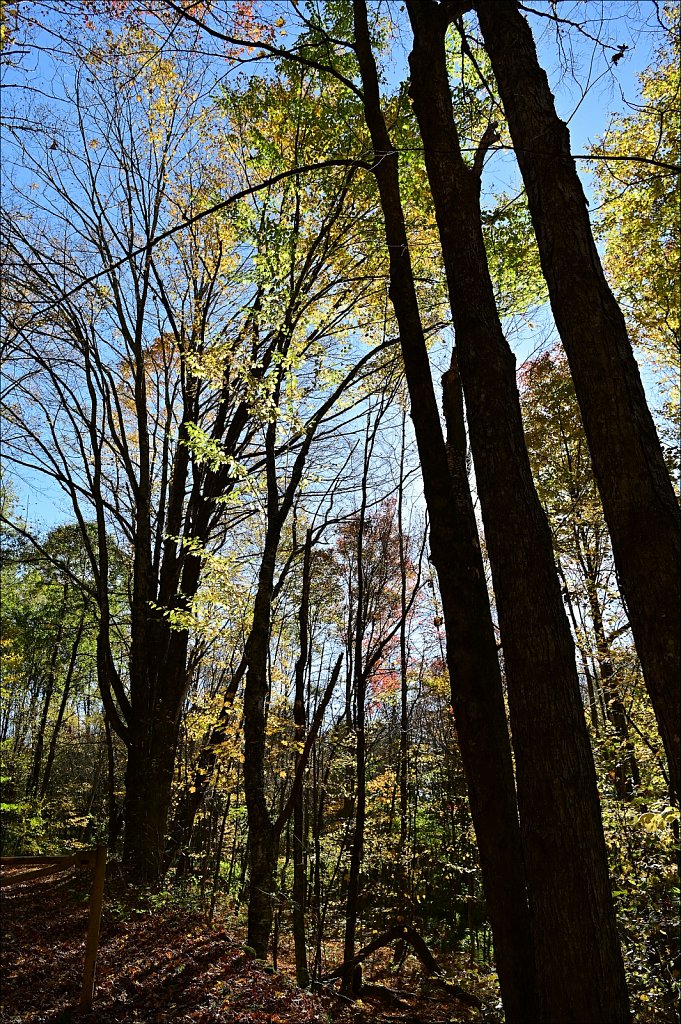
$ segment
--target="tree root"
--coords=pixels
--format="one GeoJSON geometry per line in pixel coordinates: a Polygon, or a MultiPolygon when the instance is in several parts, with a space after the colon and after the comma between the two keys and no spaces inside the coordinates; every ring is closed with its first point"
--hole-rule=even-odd
{"type": "MultiPolygon", "coordinates": [[[[401,939],[410,945],[431,979],[445,987],[449,994],[463,1004],[476,1009],[484,1009],[484,1003],[476,996],[447,979],[422,937],[412,927],[405,925],[395,925],[374,939],[360,950],[351,960],[345,962],[323,977],[322,982],[329,982],[338,979],[351,969],[358,966],[373,953],[386,946],[397,939],[401,939]]],[[[371,994],[367,989],[384,988],[381,986],[370,986],[362,985],[362,991],[367,995],[371,994]]],[[[383,994],[390,992],[390,989],[384,989],[383,994]]]]}

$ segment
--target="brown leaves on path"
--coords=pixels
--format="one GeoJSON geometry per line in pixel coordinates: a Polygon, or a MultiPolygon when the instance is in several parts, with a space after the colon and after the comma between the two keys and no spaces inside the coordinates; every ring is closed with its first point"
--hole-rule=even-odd
{"type": "MultiPolygon", "coordinates": [[[[276,973],[264,963],[254,960],[226,924],[209,925],[199,912],[141,906],[132,891],[107,878],[93,1007],[89,1014],[76,1013],[82,979],[90,886],[89,871],[73,871],[2,889],[0,975],[2,979],[0,1024],[221,1024],[381,1024],[464,1024],[481,1020],[480,1014],[426,981],[421,964],[407,962],[398,982],[412,991],[391,991],[380,985],[369,984],[357,1002],[338,999],[331,988],[318,995],[299,990],[293,980],[295,969],[291,952],[280,947],[280,963],[289,974],[276,973]]],[[[390,950],[384,949],[377,954],[372,973],[376,980],[393,982],[389,968],[390,950]]]]}
{"type": "Polygon", "coordinates": [[[321,1000],[297,989],[293,983],[257,962],[220,926],[211,928],[200,914],[159,910],[144,913],[127,907],[107,883],[92,1013],[75,1014],[82,978],[90,880],[87,873],[71,873],[3,889],[2,896],[2,940],[0,963],[2,982],[1,1024],[65,1024],[72,1019],[80,1024],[120,1024],[136,1022],[190,1024],[320,1024],[328,1019],[321,1000]]]}

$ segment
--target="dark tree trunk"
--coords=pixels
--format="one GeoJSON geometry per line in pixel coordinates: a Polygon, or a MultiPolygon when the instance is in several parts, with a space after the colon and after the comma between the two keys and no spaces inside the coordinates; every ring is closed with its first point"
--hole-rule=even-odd
{"type": "Polygon", "coordinates": [[[115,771],[116,767],[112,731],[108,719],[105,714],[104,718],[105,740],[107,751],[107,837],[109,849],[113,851],[116,845],[123,821],[122,811],[117,804],[115,789],[115,771]]]}
{"type": "MultiPolygon", "coordinates": [[[[305,863],[305,836],[304,791],[301,784],[296,792],[293,807],[293,857],[294,865],[293,888],[293,931],[296,966],[296,979],[299,986],[305,988],[309,985],[310,981],[307,959],[306,932],[306,911],[307,881],[305,863]]],[[[295,689],[294,708],[295,740],[301,746],[305,738],[306,714],[304,695],[305,673],[308,660],[309,604],[312,537],[309,528],[306,535],[303,572],[301,602],[299,612],[299,654],[295,669],[295,689]]],[[[299,771],[302,751],[299,745],[296,756],[296,767],[299,771]]]]}
{"type": "Polygon", "coordinates": [[[312,795],[311,820],[314,855],[312,887],[312,898],[313,916],[315,927],[315,952],[312,975],[315,980],[319,980],[321,972],[323,931],[322,922],[323,915],[322,904],[322,856],[321,841],[324,823],[325,781],[316,754],[313,763],[313,773],[314,785],[312,795]]]}
{"type": "Polygon", "coordinates": [[[44,742],[50,706],[54,690],[55,675],[57,655],[57,648],[55,647],[52,653],[50,666],[45,684],[41,714],[33,751],[31,769],[26,784],[26,792],[33,795],[37,795],[44,747],[44,742]]]}
{"type": "Polygon", "coordinates": [[[571,154],[568,127],[558,118],[546,74],[539,64],[532,33],[514,0],[478,0],[475,5],[510,129],[526,190],[554,316],[569,362],[611,540],[613,554],[640,661],[668,759],[672,783],[678,795],[681,779],[681,713],[677,687],[681,672],[679,621],[681,617],[681,546],[678,507],[621,312],[606,281],[592,234],[587,205],[571,154]]]}
{"type": "Polygon", "coordinates": [[[221,874],[221,867],[226,829],[231,803],[232,793],[229,791],[222,816],[217,844],[214,853],[214,860],[212,880],[211,898],[208,917],[209,924],[213,922],[217,899],[217,895],[221,874]]]}
{"type": "Polygon", "coordinates": [[[279,835],[270,816],[265,795],[264,773],[266,742],[266,704],[268,689],[267,671],[270,631],[270,605],[279,535],[276,525],[277,514],[270,518],[260,571],[251,630],[247,645],[248,667],[244,692],[244,739],[245,743],[244,786],[247,808],[249,836],[249,870],[248,943],[260,958],[265,958],[269,942],[273,916],[273,899],[279,835]]]}
{"type": "MultiPolygon", "coordinates": [[[[260,959],[266,957],[272,926],[275,879],[280,833],[287,820],[280,815],[275,823],[268,809],[265,791],[266,707],[268,693],[268,660],[271,625],[271,608],[277,555],[282,531],[302,471],[305,455],[299,455],[292,476],[281,504],[276,469],[276,422],[271,420],[266,431],[267,525],[251,627],[244,656],[247,666],[244,693],[244,790],[247,809],[249,848],[248,942],[260,959]]],[[[274,393],[275,404],[279,399],[280,375],[274,393]]]]}
{"type": "Polygon", "coordinates": [[[420,132],[443,252],[480,501],[495,590],[506,669],[518,789],[518,801],[539,988],[539,1020],[555,1022],[623,1022],[629,1019],[627,990],[612,901],[594,765],[582,705],[573,643],[554,563],[551,531],[535,490],[525,442],[515,372],[515,360],[503,334],[487,264],[481,223],[479,174],[484,148],[480,149],[471,169],[463,161],[453,116],[444,42],[450,9],[424,0],[407,2],[415,39],[410,57],[412,98],[420,132]]]}
{"type": "MultiPolygon", "coordinates": [[[[321,406],[307,427],[305,438],[295,458],[284,493],[280,500],[276,461],[276,423],[274,419],[268,423],[265,440],[265,459],[267,490],[267,527],[255,601],[251,630],[244,655],[247,666],[244,696],[244,788],[248,816],[250,884],[248,916],[248,941],[260,958],[266,955],[272,926],[274,881],[280,834],[290,818],[310,750],[339,675],[342,661],[339,657],[317,711],[297,767],[290,797],[276,820],[270,816],[265,795],[266,705],[268,690],[268,661],[275,568],[282,531],[300,483],[307,456],[318,425],[337,400],[346,384],[362,366],[362,360],[321,406]]],[[[273,392],[273,401],[277,405],[285,369],[281,369],[273,392]]],[[[284,343],[282,354],[287,354],[284,343]]]]}
{"type": "Polygon", "coordinates": [[[27,792],[34,795],[38,794],[45,735],[50,706],[55,686],[57,661],[59,657],[65,622],[66,600],[69,586],[65,583],[56,637],[53,642],[49,668],[46,683],[41,716],[33,754],[33,762],[27,785],[27,792]]]}
{"type": "Polygon", "coordinates": [[[401,620],[399,637],[400,647],[400,720],[398,781],[399,785],[399,817],[400,825],[398,855],[399,859],[398,869],[400,881],[404,879],[404,860],[408,831],[409,714],[408,699],[407,605],[407,563],[403,517],[406,410],[402,420],[402,435],[397,515],[398,519],[399,541],[401,620]]]}
{"type": "Polygon", "coordinates": [[[130,879],[139,884],[157,885],[162,878],[167,822],[179,729],[178,710],[159,701],[143,715],[139,712],[130,724],[125,784],[124,816],[125,824],[123,862],[130,879]]]}
{"type": "MultiPolygon", "coordinates": [[[[165,869],[167,870],[178,854],[177,869],[178,877],[183,875],[187,861],[185,854],[190,842],[196,815],[208,792],[218,760],[218,750],[225,741],[235,698],[248,666],[247,656],[245,651],[222,696],[222,702],[218,717],[199,755],[197,767],[191,779],[185,786],[179,798],[170,828],[165,851],[165,869]]],[[[274,602],[288,575],[284,570],[273,586],[270,604],[274,602]]]]}
{"type": "MultiPolygon", "coordinates": [[[[128,693],[123,685],[112,654],[109,597],[109,565],[104,502],[97,504],[99,629],[97,651],[98,681],[109,724],[127,746],[128,758],[125,779],[123,865],[131,881],[152,885],[159,884],[165,865],[165,845],[180,718],[189,680],[187,630],[173,629],[164,614],[173,609],[188,610],[199,587],[202,561],[194,550],[186,550],[178,537],[204,547],[215,531],[219,516],[214,499],[229,493],[233,484],[227,462],[216,469],[204,469],[192,460],[185,426],[197,420],[196,392],[184,376],[182,422],[170,469],[166,472],[167,488],[159,508],[155,509],[146,388],[146,369],[141,318],[129,343],[134,350],[135,402],[140,461],[135,481],[134,546],[128,693]]],[[[212,438],[224,445],[225,452],[236,453],[253,427],[249,425],[249,403],[245,400],[235,402],[226,385],[212,423],[212,438]]],[[[93,493],[101,493],[101,461],[97,461],[93,475],[93,493]]],[[[272,348],[266,350],[256,374],[264,374],[272,356],[272,348]]]]}
{"type": "MultiPolygon", "coordinates": [[[[247,807],[249,834],[249,870],[248,942],[262,959],[266,956],[272,926],[276,868],[280,835],[290,818],[303,783],[304,772],[312,746],[336,686],[342,665],[342,658],[338,657],[309,729],[302,752],[296,762],[296,770],[290,794],[277,818],[273,821],[267,806],[264,783],[265,745],[265,705],[267,694],[266,677],[269,630],[265,633],[262,627],[266,618],[269,625],[269,602],[266,594],[270,563],[269,555],[262,561],[261,582],[256,599],[252,631],[248,642],[249,664],[244,697],[244,736],[245,740],[244,787],[247,807]]],[[[275,549],[270,561],[273,571],[275,549]]]]}
{"type": "Polygon", "coordinates": [[[61,700],[51,737],[40,787],[40,797],[44,798],[48,789],[55,757],[58,738],[68,701],[72,679],[75,671],[80,643],[84,629],[86,610],[83,609],[74,640],[72,644],[68,668],[64,682],[61,700]]]}
{"type": "MultiPolygon", "coordinates": [[[[141,539],[135,562],[135,587],[131,615],[130,696],[126,712],[127,728],[124,735],[128,753],[125,779],[123,864],[130,879],[138,884],[155,885],[160,882],[164,868],[164,853],[181,712],[188,684],[187,663],[188,631],[173,629],[162,612],[149,610],[150,601],[156,600],[162,605],[171,603],[164,594],[157,595],[148,552],[145,556],[141,539]]],[[[198,558],[187,558],[182,585],[183,595],[177,602],[185,606],[197,589],[198,575],[193,579],[198,558]]]]}
{"type": "Polygon", "coordinates": [[[254,950],[259,959],[266,959],[272,928],[276,884],[275,875],[278,857],[279,834],[275,832],[271,824],[263,821],[260,827],[255,826],[256,815],[251,811],[249,815],[249,861],[248,930],[248,943],[254,950]]]}
{"type": "MultiPolygon", "coordinates": [[[[355,729],[355,764],[356,770],[354,812],[354,824],[351,844],[345,910],[344,961],[354,956],[361,885],[361,870],[364,848],[364,836],[366,820],[366,745],[364,708],[359,706],[360,696],[364,705],[366,687],[362,685],[357,695],[358,707],[355,729]]],[[[357,985],[354,970],[350,969],[343,979],[342,991],[347,994],[355,993],[357,985]]]]}
{"type": "Polygon", "coordinates": [[[366,6],[363,0],[354,0],[356,49],[362,77],[364,108],[375,156],[374,172],[379,190],[390,261],[390,294],[398,324],[430,522],[431,554],[438,574],[447,636],[447,657],[458,736],[480,854],[487,905],[494,933],[496,963],[508,1022],[527,1024],[535,1019],[532,947],[511,755],[496,645],[475,518],[466,475],[454,483],[448,471],[448,460],[418,307],[400,194],[397,154],[391,142],[381,110],[377,74],[368,31],[366,6]]]}

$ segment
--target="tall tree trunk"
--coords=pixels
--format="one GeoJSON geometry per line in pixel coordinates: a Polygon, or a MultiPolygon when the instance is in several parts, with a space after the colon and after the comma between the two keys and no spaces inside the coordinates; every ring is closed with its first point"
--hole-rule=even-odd
{"type": "Polygon", "coordinates": [[[57,654],[57,647],[54,647],[52,653],[50,667],[46,678],[39,723],[34,745],[31,767],[26,784],[26,793],[36,796],[38,791],[44,744],[50,705],[51,705],[54,688],[57,654]]]}
{"type": "Polygon", "coordinates": [[[621,745],[615,769],[615,787],[617,795],[620,799],[629,800],[633,798],[636,788],[640,783],[640,775],[629,733],[628,719],[619,686],[615,674],[610,647],[606,635],[601,605],[598,593],[596,569],[592,557],[582,544],[581,540],[577,537],[577,547],[584,575],[585,585],[596,645],[596,657],[607,716],[621,745]]]}
{"type": "Polygon", "coordinates": [[[167,823],[179,730],[179,709],[159,701],[143,713],[138,709],[130,722],[128,752],[125,781],[124,819],[125,823],[123,863],[130,878],[138,884],[157,885],[162,877],[167,823]]]}
{"type": "Polygon", "coordinates": [[[27,792],[37,796],[39,787],[41,767],[45,735],[50,706],[55,686],[56,676],[56,667],[64,631],[66,604],[68,585],[65,582],[56,637],[53,642],[49,668],[46,683],[42,711],[34,749],[32,767],[27,785],[27,792]]]}
{"type": "MultiPolygon", "coordinates": [[[[364,661],[364,638],[366,626],[367,602],[364,585],[364,541],[367,501],[367,483],[372,453],[380,419],[380,415],[374,422],[371,432],[367,419],[361,489],[361,503],[357,525],[356,568],[356,593],[353,641],[354,652],[353,663],[355,706],[354,724],[355,740],[355,781],[353,798],[354,824],[350,852],[345,912],[344,950],[343,963],[351,963],[355,954],[355,942],[361,883],[361,868],[363,859],[366,816],[366,743],[365,724],[367,676],[364,661]]],[[[355,984],[356,970],[352,965],[342,977],[342,991],[347,994],[356,993],[361,986],[355,984]]]]}
{"type": "MultiPolygon", "coordinates": [[[[268,422],[265,441],[267,499],[267,525],[254,606],[252,624],[244,655],[247,665],[244,693],[244,790],[247,809],[249,854],[248,942],[260,959],[266,957],[272,926],[275,877],[281,827],[287,822],[271,819],[265,793],[266,706],[268,694],[268,661],[271,626],[271,608],[277,555],[282,531],[296,486],[292,479],[288,486],[284,502],[280,504],[276,465],[276,421],[268,422]]],[[[282,378],[280,374],[274,390],[274,402],[278,403],[282,378]]]]}
{"type": "MultiPolygon", "coordinates": [[[[307,959],[306,932],[306,921],[307,880],[305,866],[305,839],[304,788],[300,786],[295,796],[293,807],[293,929],[297,984],[305,989],[310,983],[307,959]]],[[[294,708],[295,740],[298,745],[296,755],[296,768],[299,770],[306,725],[305,692],[305,673],[308,661],[309,603],[311,566],[312,533],[308,528],[305,545],[301,599],[299,613],[299,654],[295,668],[295,685],[294,708]]]]}
{"type": "Polygon", "coordinates": [[[580,641],[580,631],[571,596],[568,589],[567,580],[561,565],[559,556],[556,556],[556,564],[562,586],[564,600],[572,623],[576,646],[579,652],[582,668],[587,685],[587,690],[591,725],[594,731],[594,735],[598,737],[600,733],[600,728],[598,716],[598,706],[594,681],[594,677],[590,669],[582,638],[580,641]]]}
{"type": "Polygon", "coordinates": [[[270,603],[275,567],[276,553],[279,540],[275,517],[270,522],[267,533],[247,650],[248,667],[244,692],[244,738],[245,744],[244,781],[249,833],[249,871],[248,942],[260,959],[266,956],[273,919],[273,898],[279,839],[268,809],[265,792],[266,704],[268,689],[267,670],[270,630],[270,603]]]}
{"type": "Polygon", "coordinates": [[[324,824],[325,780],[316,751],[313,766],[313,777],[314,781],[312,795],[311,819],[314,854],[312,889],[312,901],[315,929],[315,953],[312,973],[314,979],[318,980],[321,974],[323,933],[322,920],[322,855],[321,842],[324,824]]]}
{"type": "Polygon", "coordinates": [[[244,783],[248,822],[249,903],[248,908],[248,941],[261,959],[266,956],[273,921],[273,900],[280,834],[289,820],[303,783],[304,773],[311,749],[336,686],[342,665],[342,657],[338,657],[307,734],[302,752],[296,762],[296,770],[290,794],[277,818],[273,819],[268,809],[265,793],[265,760],[266,736],[267,658],[269,647],[269,621],[271,602],[271,588],[276,552],[273,536],[281,526],[281,521],[266,539],[251,633],[247,644],[249,665],[244,695],[244,738],[245,742],[244,783]]]}
{"type": "MultiPolygon", "coordinates": [[[[168,666],[166,645],[175,646],[168,624],[158,610],[150,613],[150,602],[158,599],[152,561],[150,444],[149,437],[145,363],[142,346],[142,323],[139,317],[136,322],[131,346],[134,352],[133,373],[137,434],[139,441],[139,466],[134,517],[134,554],[133,558],[129,669],[131,713],[128,717],[129,736],[124,805],[125,826],[123,863],[129,877],[136,883],[154,885],[160,883],[163,867],[163,855],[179,726],[179,707],[174,707],[173,699],[178,669],[184,669],[184,663],[168,666]],[[162,679],[158,671],[162,666],[171,671],[171,678],[162,679]]],[[[142,287],[146,293],[148,277],[145,272],[142,287]]]]}
{"type": "Polygon", "coordinates": [[[374,171],[381,202],[390,263],[390,294],[398,325],[429,517],[431,550],[440,585],[447,638],[447,658],[459,741],[479,848],[487,906],[494,934],[496,962],[507,1020],[527,1024],[535,1019],[532,944],[510,748],[496,645],[475,518],[466,476],[454,486],[448,470],[448,460],[418,306],[400,194],[397,154],[389,136],[381,108],[377,72],[370,41],[365,0],[354,0],[355,40],[362,81],[365,116],[374,149],[374,171]]]}
{"type": "Polygon", "coordinates": [[[400,717],[398,782],[399,786],[399,818],[400,824],[398,854],[399,861],[398,866],[399,878],[404,879],[404,860],[408,830],[408,772],[409,738],[407,616],[407,563],[403,514],[404,488],[404,469],[406,434],[406,409],[402,419],[400,468],[397,510],[399,545],[400,583],[400,605],[401,617],[399,638],[400,648],[400,717]]]}
{"type": "Polygon", "coordinates": [[[169,868],[176,855],[180,854],[177,865],[178,876],[183,875],[186,863],[185,853],[189,845],[196,815],[206,796],[218,761],[218,752],[221,744],[225,742],[232,709],[239,685],[245,673],[248,664],[243,656],[223,694],[222,702],[217,721],[211,730],[207,741],[200,752],[196,769],[180,795],[169,830],[168,840],[165,849],[165,871],[169,868]]]}
{"type": "MultiPolygon", "coordinates": [[[[291,815],[298,787],[302,786],[304,767],[341,669],[342,658],[337,661],[307,737],[303,754],[298,763],[290,797],[276,820],[271,819],[265,796],[265,708],[268,691],[267,673],[275,566],[282,531],[301,480],[307,456],[318,425],[336,402],[342,391],[363,364],[361,359],[320,408],[311,422],[290,471],[290,476],[280,501],[276,461],[276,419],[268,423],[265,440],[265,459],[267,490],[267,527],[255,601],[252,625],[245,652],[247,667],[244,695],[244,788],[248,815],[250,882],[248,925],[249,943],[261,958],[266,955],[273,918],[272,896],[280,833],[291,815]]],[[[277,406],[286,369],[281,367],[273,392],[273,403],[277,406]]],[[[286,355],[285,338],[281,354],[286,355]]]]}
{"type": "Polygon", "coordinates": [[[58,737],[60,731],[69,697],[71,683],[74,675],[80,643],[84,629],[86,608],[83,608],[71,649],[69,663],[63,686],[62,696],[50,741],[40,788],[40,797],[44,798],[48,788],[55,756],[58,737]]]}
{"type": "Polygon", "coordinates": [[[122,811],[117,804],[115,790],[115,758],[112,732],[108,718],[104,715],[105,740],[107,751],[107,838],[109,849],[113,851],[116,845],[122,823],[122,811]]]}
{"type": "MultiPolygon", "coordinates": [[[[365,717],[366,682],[364,679],[356,690],[357,710],[355,725],[355,761],[354,824],[350,849],[350,859],[345,908],[344,952],[343,961],[347,961],[349,951],[351,961],[354,956],[361,885],[361,869],[364,851],[364,836],[366,821],[366,750],[365,717]]],[[[356,983],[354,967],[343,977],[342,991],[347,994],[357,994],[359,987],[356,983]]]]}
{"type": "Polygon", "coordinates": [[[551,532],[535,490],[524,435],[513,355],[503,334],[488,268],[481,224],[480,177],[484,141],[471,169],[463,161],[453,115],[445,51],[445,33],[454,8],[425,1],[407,0],[415,41],[410,57],[412,98],[420,132],[442,248],[455,328],[459,370],[465,396],[471,444],[497,604],[507,678],[518,789],[518,802],[539,987],[539,1019],[553,1022],[623,1022],[629,1019],[627,990],[612,901],[594,765],[582,704],[573,643],[555,568],[551,532]]]}
{"type": "Polygon", "coordinates": [[[592,234],[586,201],[570,150],[569,130],[557,115],[547,76],[539,64],[531,30],[514,0],[477,0],[475,5],[512,136],[525,186],[555,320],[568,358],[612,544],[614,558],[639,657],[669,763],[671,778],[677,794],[681,791],[681,710],[678,699],[678,682],[681,677],[681,543],[679,509],[620,310],[605,279],[592,234]]]}

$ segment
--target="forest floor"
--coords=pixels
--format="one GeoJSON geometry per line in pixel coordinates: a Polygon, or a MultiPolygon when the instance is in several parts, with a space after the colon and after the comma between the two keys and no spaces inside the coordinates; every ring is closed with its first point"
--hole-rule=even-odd
{"type": "MultiPolygon", "coordinates": [[[[312,994],[295,987],[292,950],[281,939],[277,971],[254,959],[243,947],[243,935],[232,921],[207,922],[205,914],[164,906],[149,909],[139,905],[122,885],[107,880],[93,1008],[87,1015],[76,1012],[82,976],[88,908],[89,876],[77,870],[8,887],[2,889],[0,969],[2,982],[1,1024],[126,1024],[136,1022],[187,1024],[414,1024],[461,1024],[495,1020],[494,1015],[463,1004],[443,987],[428,980],[416,958],[408,956],[399,975],[390,972],[389,950],[380,951],[365,968],[365,979],[374,989],[355,1002],[339,999],[332,988],[312,994]]],[[[461,973],[466,973],[465,990],[479,997],[489,1008],[495,999],[492,980],[466,969],[464,957],[441,959],[452,980],[462,984],[461,973]]]]}

